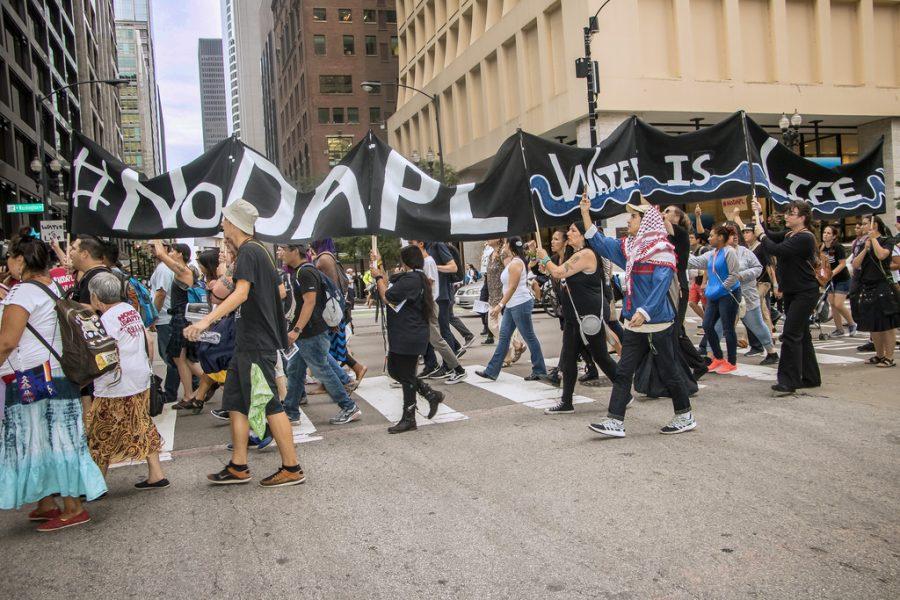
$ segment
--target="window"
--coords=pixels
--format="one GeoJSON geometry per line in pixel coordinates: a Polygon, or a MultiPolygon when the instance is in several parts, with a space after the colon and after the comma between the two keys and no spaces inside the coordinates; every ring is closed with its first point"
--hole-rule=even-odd
{"type": "Polygon", "coordinates": [[[396,10],[385,10],[385,21],[388,23],[397,23],[397,15],[396,10]]]}
{"type": "Polygon", "coordinates": [[[377,55],[377,37],[373,35],[365,35],[365,52],[367,56],[373,56],[377,55]]]}
{"type": "Polygon", "coordinates": [[[326,55],[326,35],[314,35],[314,51],[315,55],[326,55]]]}
{"type": "Polygon", "coordinates": [[[332,108],[332,122],[336,124],[341,124],[345,123],[345,117],[343,108],[332,108]]]}
{"type": "Polygon", "coordinates": [[[353,142],[352,136],[326,136],[326,149],[328,156],[330,166],[335,166],[340,162],[352,146],[353,142]]]}
{"type": "Polygon", "coordinates": [[[333,94],[352,93],[352,75],[319,75],[320,85],[320,93],[325,94],[333,94]]]}
{"type": "Polygon", "coordinates": [[[369,24],[373,24],[377,22],[376,10],[372,9],[363,9],[363,22],[369,24]]]}
{"type": "Polygon", "coordinates": [[[323,22],[327,20],[326,8],[313,8],[313,21],[323,22]]]}
{"type": "Polygon", "coordinates": [[[390,50],[392,56],[399,56],[399,47],[398,36],[390,36],[390,50]]]}
{"type": "Polygon", "coordinates": [[[355,54],[355,39],[353,35],[343,35],[343,54],[349,56],[355,54]]]}
{"type": "Polygon", "coordinates": [[[343,8],[344,9],[338,8],[338,21],[347,23],[352,22],[352,13],[351,9],[343,8]]]}
{"type": "Polygon", "coordinates": [[[356,107],[347,107],[347,123],[359,123],[359,109],[356,107]]]}
{"type": "Polygon", "coordinates": [[[318,124],[328,124],[330,121],[330,108],[318,108],[318,124]]]}
{"type": "Polygon", "coordinates": [[[381,106],[369,107],[369,118],[370,124],[374,124],[381,123],[381,106]]]}

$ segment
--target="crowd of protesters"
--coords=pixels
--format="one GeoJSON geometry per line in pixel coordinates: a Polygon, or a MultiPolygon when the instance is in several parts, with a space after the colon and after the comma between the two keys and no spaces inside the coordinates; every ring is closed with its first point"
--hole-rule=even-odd
{"type": "Polygon", "coordinates": [[[697,427],[690,400],[702,375],[734,373],[747,357],[762,356],[762,365],[777,365],[776,396],[822,385],[809,325],[824,302],[832,309],[835,338],[865,332],[871,338],[858,349],[875,353],[866,363],[881,368],[895,367],[900,257],[897,241],[879,217],[861,217],[849,252],[842,245],[840,228],[829,223],[816,238],[809,204],[795,200],[786,207],[784,228],[769,227],[757,219],[745,225],[737,209],[707,232],[698,205],[693,225],[681,207],[630,206],[627,234],[622,240],[606,236],[592,220],[588,198],[582,198],[580,219],[552,234],[550,251],[517,237],[487,241],[479,264],[463,263],[450,243],[409,240],[401,249],[399,266],[389,273],[378,251],[371,252],[369,269],[344,268],[331,240],[268,247],[255,238],[256,208],[241,199],[223,209],[223,244],[194,256],[188,245],[156,241],[148,246],[158,263],[146,286],[124,270],[116,243],[79,235],[66,250],[24,229],[5,246],[5,269],[0,290],[0,410],[0,509],[37,504],[27,517],[42,531],[54,531],[90,521],[85,503],[105,496],[108,467],[120,461],[146,461],[148,476],[134,487],[146,491],[170,486],[159,459],[165,443],[149,413],[154,394],[183,414],[200,414],[217,389],[222,388],[222,405],[211,414],[230,423],[230,459],[222,470],[207,476],[212,485],[243,484],[252,480],[247,448],[277,444],[282,466],[258,483],[267,488],[304,483],[291,429],[300,423],[310,377],[338,408],[329,423],[342,426],[363,418],[353,394],[369,371],[351,352],[354,300],[364,297],[384,315],[388,375],[400,390],[401,418],[387,430],[396,434],[416,429],[417,397],[425,398],[429,420],[437,414],[445,394],[428,383],[457,384],[468,376],[459,359],[477,338],[454,313],[455,286],[482,282],[476,310],[482,317],[483,344],[497,346],[479,378],[492,381],[528,351],[532,368],[525,380],[561,385],[561,398],[547,415],[572,414],[575,382],[592,383],[603,374],[612,385],[607,416],[589,427],[601,436],[625,437],[625,415],[635,390],[672,399],[674,416],[659,432],[674,435],[697,427]],[[83,385],[74,384],[63,370],[63,337],[58,307],[67,301],[87,312],[99,335],[117,348],[117,365],[83,385]],[[536,299],[551,291],[558,301],[562,348],[558,366],[549,372],[532,317],[536,299]],[[688,309],[702,320],[700,346],[693,345],[684,328],[688,309]],[[157,353],[166,371],[156,392],[152,364],[157,353]],[[619,282],[612,275],[613,264],[624,272],[619,282]]]}

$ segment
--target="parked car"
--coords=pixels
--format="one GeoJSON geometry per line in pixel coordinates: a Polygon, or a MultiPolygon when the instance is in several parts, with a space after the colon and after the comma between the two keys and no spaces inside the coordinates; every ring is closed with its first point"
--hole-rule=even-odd
{"type": "Polygon", "coordinates": [[[483,278],[482,280],[461,286],[456,290],[455,301],[456,305],[463,309],[472,310],[476,301],[479,299],[483,284],[483,278]]]}

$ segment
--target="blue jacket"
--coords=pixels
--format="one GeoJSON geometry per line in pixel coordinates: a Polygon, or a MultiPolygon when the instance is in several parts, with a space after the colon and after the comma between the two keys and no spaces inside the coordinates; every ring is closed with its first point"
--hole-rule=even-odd
{"type": "MultiPolygon", "coordinates": [[[[668,295],[675,273],[674,269],[646,263],[636,263],[632,270],[632,283],[623,304],[622,314],[628,320],[638,311],[642,312],[646,323],[653,324],[669,323],[675,321],[675,311],[668,295]]],[[[626,265],[626,258],[624,250],[624,240],[618,240],[605,236],[593,227],[586,232],[586,242],[596,253],[624,269],[626,265]]]]}

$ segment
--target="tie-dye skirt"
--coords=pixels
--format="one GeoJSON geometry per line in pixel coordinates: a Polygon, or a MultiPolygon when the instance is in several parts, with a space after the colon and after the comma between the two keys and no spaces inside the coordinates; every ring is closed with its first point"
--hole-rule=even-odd
{"type": "Polygon", "coordinates": [[[53,372],[53,380],[58,393],[57,397],[22,405],[15,382],[6,387],[4,416],[0,424],[0,509],[15,509],[54,494],[71,497],[85,496],[89,500],[94,500],[108,490],[102,474],[89,453],[84,427],[78,388],[68,381],[61,372],[53,372]]]}

